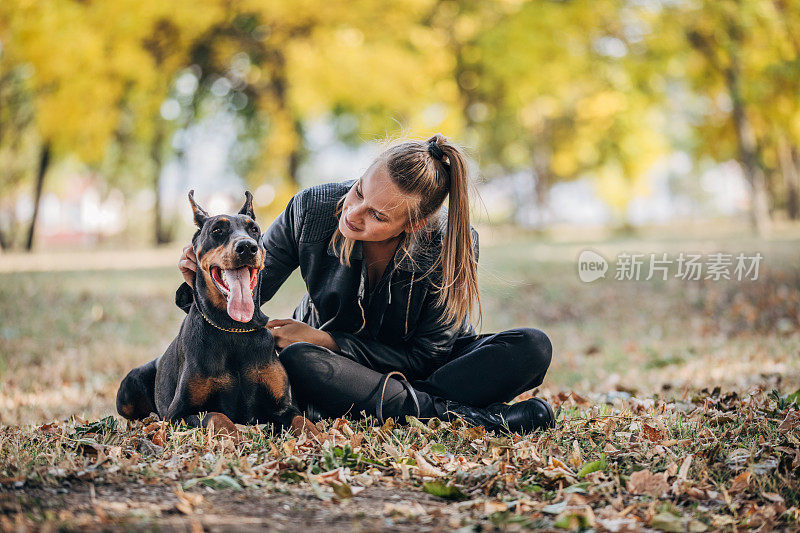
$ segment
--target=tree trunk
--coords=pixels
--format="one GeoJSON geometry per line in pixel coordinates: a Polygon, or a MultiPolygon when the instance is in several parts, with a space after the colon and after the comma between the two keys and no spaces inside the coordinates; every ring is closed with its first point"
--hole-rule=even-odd
{"type": "Polygon", "coordinates": [[[298,142],[296,143],[289,156],[288,165],[288,176],[294,187],[298,190],[301,188],[299,177],[299,168],[303,159],[302,142],[303,135],[301,126],[299,121],[294,120],[294,127],[298,142]]]}
{"type": "Polygon", "coordinates": [[[303,155],[301,125],[289,102],[288,88],[289,86],[285,53],[280,49],[271,50],[268,62],[271,68],[271,79],[268,89],[274,100],[274,112],[282,115],[287,124],[291,122],[291,131],[286,130],[285,135],[294,135],[293,145],[288,154],[281,154],[282,160],[277,161],[285,175],[296,189],[300,188],[298,172],[303,155]]]}
{"type": "Polygon", "coordinates": [[[758,144],[746,111],[741,89],[740,51],[743,45],[742,40],[743,31],[736,19],[727,18],[725,30],[730,40],[727,50],[727,61],[717,56],[717,45],[701,33],[693,30],[687,33],[688,40],[697,50],[703,53],[714,69],[722,75],[732,106],[732,117],[737,146],[738,159],[745,177],[750,187],[751,204],[750,215],[752,227],[758,236],[765,236],[769,230],[770,222],[765,176],[761,162],[758,144]]]}
{"type": "Polygon", "coordinates": [[[534,190],[538,222],[537,225],[538,229],[543,230],[549,219],[549,202],[550,190],[555,180],[551,167],[553,152],[553,123],[549,120],[545,120],[540,129],[530,140],[532,166],[535,174],[535,183],[534,190]]]}
{"type": "Polygon", "coordinates": [[[790,201],[795,207],[796,217],[795,219],[800,219],[800,153],[795,145],[791,149],[791,154],[795,179],[793,192],[790,201]]]}
{"type": "Polygon", "coordinates": [[[155,133],[151,147],[151,156],[153,163],[153,184],[155,197],[154,210],[154,237],[156,245],[161,245],[169,242],[169,237],[163,227],[163,223],[161,213],[161,205],[162,201],[160,189],[160,181],[162,166],[162,154],[164,133],[160,118],[156,118],[157,124],[155,133]]]}
{"type": "Polygon", "coordinates": [[[783,135],[780,135],[778,141],[777,148],[779,164],[784,181],[786,193],[786,205],[787,215],[790,220],[797,220],[800,214],[799,212],[798,191],[800,184],[800,178],[797,167],[794,160],[793,151],[783,135]]]}
{"type": "Polygon", "coordinates": [[[4,232],[0,231],[0,250],[6,250],[10,249],[10,243],[11,245],[10,239],[6,236],[4,232]]]}
{"type": "Polygon", "coordinates": [[[49,143],[45,143],[41,152],[36,180],[34,198],[34,209],[29,228],[25,249],[27,252],[32,250],[35,232],[39,211],[41,196],[45,177],[50,164],[51,152],[51,148],[49,143]]]}
{"type": "Polygon", "coordinates": [[[730,50],[730,65],[724,71],[726,83],[732,104],[732,115],[736,136],[737,148],[740,163],[751,190],[751,223],[756,234],[760,237],[767,235],[770,229],[770,220],[765,175],[759,160],[759,152],[756,138],[746,112],[745,105],[741,92],[741,80],[738,50],[730,50]]]}

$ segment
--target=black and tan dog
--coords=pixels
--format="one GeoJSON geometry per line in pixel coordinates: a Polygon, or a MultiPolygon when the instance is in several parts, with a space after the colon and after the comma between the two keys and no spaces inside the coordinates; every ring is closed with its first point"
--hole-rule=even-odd
{"type": "Polygon", "coordinates": [[[287,375],[276,354],[274,340],[266,325],[268,318],[260,310],[258,273],[264,266],[264,251],[259,242],[260,233],[252,207],[252,195],[247,191],[245,204],[238,214],[211,216],[196,204],[191,190],[189,197],[198,229],[192,240],[198,264],[194,287],[183,284],[176,295],[177,304],[193,300],[179,333],[162,356],[131,371],[121,383],[117,396],[117,411],[127,419],[143,419],[154,411],[165,421],[183,420],[193,427],[213,427],[239,437],[235,424],[273,423],[299,431],[307,429],[317,437],[318,432],[311,422],[304,418],[292,402],[287,375]],[[201,421],[199,414],[203,412],[209,413],[201,421]]]}

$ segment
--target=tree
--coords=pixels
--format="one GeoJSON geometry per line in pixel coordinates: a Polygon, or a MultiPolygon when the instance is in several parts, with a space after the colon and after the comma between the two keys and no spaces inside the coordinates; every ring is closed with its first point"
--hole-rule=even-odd
{"type": "MultiPolygon", "coordinates": [[[[605,0],[594,2],[527,2],[516,4],[497,21],[480,28],[475,37],[462,48],[463,66],[461,85],[470,90],[466,111],[485,161],[496,164],[504,172],[528,168],[534,184],[536,203],[540,212],[546,208],[548,190],[556,181],[573,179],[583,175],[594,175],[600,193],[622,219],[627,205],[650,165],[667,149],[666,141],[659,132],[660,116],[655,107],[656,101],[644,80],[646,73],[637,39],[638,22],[622,1],[605,0]]],[[[475,24],[492,19],[482,15],[475,24]]],[[[526,208],[528,202],[522,202],[519,207],[526,208]]]]}
{"type": "Polygon", "coordinates": [[[716,161],[734,159],[739,163],[750,188],[751,204],[750,216],[753,229],[759,236],[768,233],[770,226],[770,202],[777,203],[779,195],[775,175],[780,172],[784,175],[788,211],[797,217],[797,154],[800,112],[795,96],[800,88],[797,65],[800,58],[800,45],[796,30],[800,9],[800,3],[794,0],[720,0],[696,2],[678,2],[667,6],[660,13],[648,44],[654,50],[666,51],[672,60],[671,76],[684,82],[702,103],[700,111],[689,115],[696,137],[692,150],[696,160],[708,155],[716,161]]]}
{"type": "MultiPolygon", "coordinates": [[[[4,4],[0,9],[0,42],[14,44],[3,48],[2,61],[7,68],[30,70],[30,76],[23,89],[32,95],[32,116],[40,147],[36,163],[34,190],[34,209],[26,241],[26,249],[30,250],[33,245],[39,203],[48,172],[54,159],[74,152],[86,161],[95,161],[100,158],[116,118],[115,101],[121,89],[109,75],[108,65],[103,61],[102,38],[93,31],[93,19],[85,17],[86,8],[81,4],[65,0],[52,0],[48,2],[14,5],[4,4]],[[64,61],[63,57],[70,57],[69,63],[64,61]]],[[[12,106],[11,113],[15,113],[18,102],[8,101],[3,103],[12,106]]],[[[14,178],[6,176],[6,184],[14,178]]]]}

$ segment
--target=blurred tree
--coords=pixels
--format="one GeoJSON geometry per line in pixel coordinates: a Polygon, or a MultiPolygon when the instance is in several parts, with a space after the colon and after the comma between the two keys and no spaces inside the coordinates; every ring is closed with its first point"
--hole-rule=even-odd
{"type": "Polygon", "coordinates": [[[800,2],[793,0],[707,0],[699,2],[675,2],[667,4],[654,19],[655,28],[647,43],[652,50],[668,51],[672,57],[670,75],[685,82],[699,99],[699,106],[688,114],[697,134],[692,150],[696,161],[707,155],[718,161],[733,159],[739,162],[750,189],[752,227],[759,236],[768,233],[770,226],[770,203],[776,204],[783,193],[787,210],[792,217],[797,217],[797,147],[800,142],[800,109],[796,96],[800,90],[800,42],[797,36],[797,25],[800,21],[800,2]],[[780,172],[784,178],[783,188],[775,178],[780,172]]]}
{"type": "Polygon", "coordinates": [[[281,1],[234,3],[232,20],[221,20],[197,40],[192,50],[192,61],[199,69],[199,86],[192,105],[196,110],[202,101],[222,95],[226,107],[242,119],[235,167],[255,188],[266,181],[275,185],[278,194],[269,211],[279,210],[300,185],[298,169],[307,152],[304,145],[305,125],[314,120],[332,120],[342,141],[357,143],[367,137],[398,129],[429,131],[444,129],[454,134],[460,126],[454,96],[458,94],[449,78],[451,61],[440,35],[426,24],[435,2],[419,0],[401,5],[365,0],[354,10],[351,2],[306,0],[289,5],[281,1]],[[258,142],[264,149],[252,149],[258,142]]]}
{"type": "MultiPolygon", "coordinates": [[[[32,248],[44,182],[53,159],[73,153],[88,161],[95,161],[100,157],[116,117],[114,102],[120,90],[115,86],[103,61],[102,39],[92,31],[92,20],[84,16],[86,8],[78,3],[66,0],[52,0],[48,2],[17,4],[3,3],[0,7],[0,40],[3,44],[2,59],[6,72],[22,69],[29,77],[21,90],[30,92],[32,99],[32,121],[38,136],[39,154],[35,159],[33,212],[29,225],[25,246],[28,251],[32,248]]],[[[20,106],[25,100],[13,99],[2,103],[9,106],[9,115],[18,115],[25,112],[20,106]]],[[[13,173],[3,173],[4,187],[14,182],[13,173]]],[[[15,140],[4,145],[14,152],[15,140]]],[[[21,93],[12,90],[11,95],[21,93]]]]}
{"type": "Polygon", "coordinates": [[[3,61],[10,66],[30,68],[30,90],[33,96],[33,116],[41,147],[34,189],[34,209],[27,240],[27,248],[32,247],[41,193],[51,161],[73,154],[90,166],[101,165],[112,139],[119,138],[121,113],[125,106],[131,107],[134,121],[130,134],[136,139],[149,144],[153,165],[152,178],[156,195],[155,220],[156,243],[168,240],[161,225],[158,187],[167,127],[159,112],[176,71],[186,63],[188,44],[218,13],[210,2],[200,7],[196,2],[122,1],[116,2],[75,2],[71,0],[50,0],[42,2],[3,4],[0,19],[0,42],[14,44],[3,48],[3,61]]]}
{"type": "MultiPolygon", "coordinates": [[[[573,179],[582,175],[594,175],[600,196],[607,201],[622,222],[629,201],[638,191],[648,168],[667,148],[665,140],[658,132],[661,118],[645,80],[648,74],[640,59],[641,24],[621,1],[604,0],[592,2],[565,2],[547,1],[509,2],[501,19],[494,21],[483,13],[472,19],[474,38],[464,43],[460,50],[462,68],[459,83],[465,93],[466,114],[485,162],[496,164],[501,172],[528,169],[534,182],[535,200],[541,223],[549,189],[556,181],[573,179]]],[[[530,210],[530,204],[522,197],[517,209],[530,210]]]]}
{"type": "Polygon", "coordinates": [[[772,205],[783,207],[790,219],[800,219],[800,116],[800,101],[797,97],[800,90],[800,0],[762,0],[754,14],[753,33],[762,52],[755,57],[757,71],[750,82],[752,105],[756,132],[763,147],[763,161],[769,175],[768,188],[772,205]]]}
{"type": "Polygon", "coordinates": [[[120,2],[103,3],[99,16],[112,22],[107,31],[109,60],[113,62],[115,79],[125,90],[118,102],[119,119],[131,119],[117,122],[114,138],[123,145],[138,145],[145,149],[132,152],[136,154],[148,153],[150,162],[150,180],[154,197],[153,237],[156,245],[172,241],[172,230],[162,221],[161,178],[163,165],[174,152],[171,136],[190,119],[178,121],[167,103],[177,75],[190,64],[191,49],[195,42],[212,26],[228,16],[224,3],[217,0],[163,2],[156,0],[125,0],[120,2]],[[127,14],[134,14],[135,24],[127,14]]]}
{"type": "Polygon", "coordinates": [[[447,36],[435,20],[442,2],[431,0],[417,0],[401,3],[387,3],[376,0],[366,0],[357,11],[345,8],[339,23],[316,27],[310,39],[290,48],[291,69],[298,82],[294,101],[307,117],[325,117],[332,114],[341,139],[355,143],[373,139],[386,139],[411,131],[422,136],[442,131],[456,138],[463,130],[458,88],[453,77],[454,59],[448,47],[447,36]]]}
{"type": "MultiPolygon", "coordinates": [[[[738,160],[752,189],[754,226],[762,231],[768,222],[767,197],[794,217],[800,216],[800,101],[800,41],[795,30],[800,24],[800,0],[673,0],[669,2],[518,0],[412,0],[401,3],[361,0],[356,6],[343,0],[243,0],[78,2],[71,0],[0,3],[0,193],[31,187],[35,198],[27,242],[32,245],[39,199],[51,164],[73,154],[112,183],[133,190],[146,184],[154,191],[154,242],[171,240],[170,226],[162,217],[161,174],[165,161],[187,154],[181,140],[189,128],[217,112],[235,116],[238,139],[230,155],[231,166],[255,188],[268,181],[277,189],[276,209],[300,186],[298,170],[306,154],[306,128],[317,119],[332,122],[340,139],[354,144],[406,130],[425,135],[439,130],[478,149],[485,170],[491,177],[512,171],[528,172],[540,214],[554,182],[589,176],[621,222],[629,202],[644,186],[646,173],[656,159],[672,148],[688,149],[696,159],[738,160]],[[674,124],[691,124],[690,134],[674,124]]],[[[0,218],[0,246],[8,247],[15,221],[8,215],[0,218]]],[[[530,200],[519,197],[518,211],[529,210],[530,200]]]]}
{"type": "Polygon", "coordinates": [[[24,65],[10,64],[9,54],[3,54],[0,48],[0,249],[9,249],[13,247],[23,221],[17,220],[16,193],[33,179],[28,175],[39,150],[39,140],[34,127],[33,108],[33,95],[29,82],[31,70],[24,65]]]}

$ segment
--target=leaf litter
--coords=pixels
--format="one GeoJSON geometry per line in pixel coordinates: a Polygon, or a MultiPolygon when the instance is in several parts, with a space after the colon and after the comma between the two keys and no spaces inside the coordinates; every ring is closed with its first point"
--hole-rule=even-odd
{"type": "MultiPolygon", "coordinates": [[[[46,524],[67,528],[130,523],[148,516],[154,520],[208,520],[215,510],[238,504],[239,498],[279,497],[315,502],[321,513],[340,513],[386,527],[404,525],[520,529],[543,527],[570,530],[630,531],[645,527],[665,531],[701,531],[723,528],[756,529],[793,529],[799,525],[800,422],[796,393],[784,395],[755,388],[744,394],[714,390],[685,391],[677,398],[617,397],[610,401],[568,393],[547,398],[560,410],[557,429],[523,435],[497,434],[459,422],[407,418],[403,423],[390,419],[380,427],[372,418],[327,420],[316,424],[326,437],[321,443],[305,434],[276,433],[270,425],[240,426],[246,436],[241,443],[200,430],[160,421],[154,416],[142,422],[121,422],[112,416],[91,422],[77,417],[33,427],[0,427],[0,526],[4,530],[46,524]],[[95,489],[121,493],[133,485],[161,492],[165,500],[154,506],[138,505],[135,498],[97,499],[95,489]],[[89,506],[74,512],[58,505],[58,498],[89,486],[89,506]],[[25,495],[55,494],[51,508],[25,495]],[[373,503],[377,494],[402,495],[403,500],[373,503]]],[[[232,520],[250,514],[245,508],[228,515],[232,520]]],[[[302,529],[302,522],[288,521],[286,527],[302,529]]]]}

